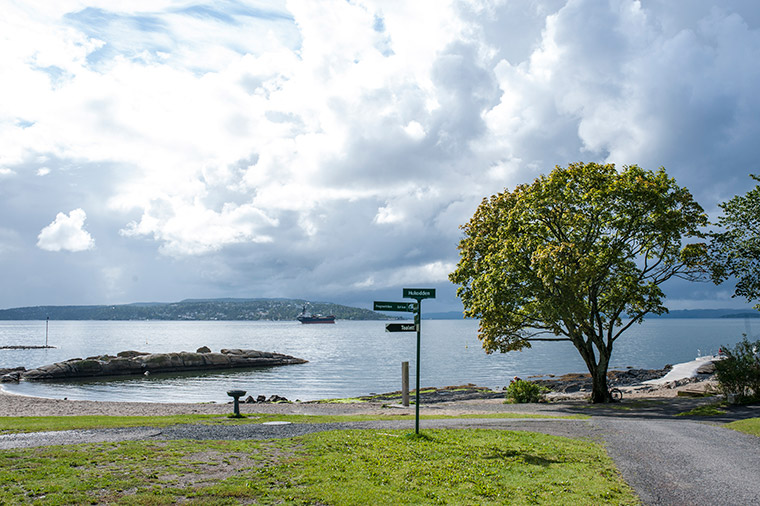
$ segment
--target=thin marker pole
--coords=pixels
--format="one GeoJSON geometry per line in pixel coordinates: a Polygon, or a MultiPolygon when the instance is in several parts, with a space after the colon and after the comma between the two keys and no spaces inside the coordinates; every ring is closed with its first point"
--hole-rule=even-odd
{"type": "Polygon", "coordinates": [[[417,311],[417,345],[416,368],[416,381],[415,404],[415,433],[419,435],[419,418],[420,396],[420,359],[421,337],[421,299],[417,299],[418,304],[417,311]]]}
{"type": "Polygon", "coordinates": [[[47,349],[48,345],[48,337],[49,319],[49,315],[46,319],[46,341],[45,346],[47,349]]]}

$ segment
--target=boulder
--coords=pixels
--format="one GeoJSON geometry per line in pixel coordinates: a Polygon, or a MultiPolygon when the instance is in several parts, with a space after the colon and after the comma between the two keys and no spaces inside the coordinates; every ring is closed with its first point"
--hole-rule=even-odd
{"type": "Polygon", "coordinates": [[[5,374],[1,377],[0,378],[0,382],[3,383],[17,383],[20,381],[21,373],[20,371],[14,371],[5,374]]]}
{"type": "Polygon", "coordinates": [[[715,365],[713,361],[709,361],[699,366],[697,370],[696,369],[697,374],[714,374],[716,370],[716,369],[715,365]]]}
{"type": "Polygon", "coordinates": [[[150,354],[146,352],[142,352],[131,350],[126,350],[128,351],[124,351],[117,353],[117,357],[128,358],[134,358],[134,357],[147,355],[150,354]]]}
{"type": "Polygon", "coordinates": [[[26,371],[26,367],[17,367],[13,368],[0,368],[0,375],[4,375],[15,372],[21,372],[26,371]]]}
{"type": "Polygon", "coordinates": [[[103,363],[102,366],[104,370],[104,375],[112,375],[116,376],[120,375],[139,374],[143,373],[143,369],[140,363],[128,358],[121,357],[117,357],[103,363]]]}
{"type": "Polygon", "coordinates": [[[204,358],[202,353],[180,352],[178,355],[183,367],[189,367],[191,368],[202,367],[206,365],[204,358]]]}
{"type": "Polygon", "coordinates": [[[221,367],[228,366],[231,362],[229,357],[220,353],[215,353],[211,352],[203,355],[203,359],[208,366],[215,367],[221,367]]]}

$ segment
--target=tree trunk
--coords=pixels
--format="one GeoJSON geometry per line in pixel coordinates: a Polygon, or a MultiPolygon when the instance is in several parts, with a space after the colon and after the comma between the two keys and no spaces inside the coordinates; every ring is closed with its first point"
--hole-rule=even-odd
{"type": "Polygon", "coordinates": [[[591,403],[607,403],[612,401],[607,384],[607,375],[610,357],[612,351],[611,347],[602,346],[601,349],[597,347],[597,352],[599,356],[598,362],[592,370],[590,369],[592,377],[592,390],[591,403]]]}
{"type": "Polygon", "coordinates": [[[594,346],[589,342],[585,342],[582,340],[573,340],[573,343],[580,353],[586,364],[592,380],[592,388],[591,403],[606,403],[612,401],[607,384],[607,375],[610,357],[612,351],[611,347],[602,346],[596,348],[596,354],[594,352],[594,346]],[[597,362],[595,354],[599,355],[597,362]]]}
{"type": "Polygon", "coordinates": [[[597,367],[592,374],[592,388],[591,403],[604,403],[611,402],[611,396],[608,389],[607,382],[607,367],[605,363],[605,367],[597,367]]]}

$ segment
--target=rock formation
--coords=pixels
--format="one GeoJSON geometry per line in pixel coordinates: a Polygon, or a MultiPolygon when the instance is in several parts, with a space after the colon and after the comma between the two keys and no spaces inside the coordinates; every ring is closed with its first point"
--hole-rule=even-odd
{"type": "Polygon", "coordinates": [[[220,353],[207,352],[208,348],[204,347],[195,352],[151,353],[132,351],[122,351],[115,356],[107,355],[95,356],[84,359],[76,358],[21,372],[20,377],[24,380],[52,380],[104,376],[114,376],[177,372],[203,370],[201,371],[237,368],[267,367],[305,363],[308,361],[287,355],[253,350],[233,349],[222,349],[220,353]]]}

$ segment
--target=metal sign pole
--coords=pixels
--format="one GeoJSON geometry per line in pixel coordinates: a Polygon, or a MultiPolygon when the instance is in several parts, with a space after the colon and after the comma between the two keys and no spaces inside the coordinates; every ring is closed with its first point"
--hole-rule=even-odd
{"type": "MultiPolygon", "coordinates": [[[[408,298],[415,299],[417,303],[409,303],[378,301],[374,301],[373,307],[375,311],[390,311],[411,312],[415,313],[415,327],[417,335],[416,374],[415,405],[415,433],[419,434],[420,379],[421,343],[421,300],[436,297],[436,290],[429,288],[403,288],[403,297],[408,298]]],[[[402,332],[414,330],[409,324],[386,324],[386,331],[391,332],[402,332]]]]}
{"type": "Polygon", "coordinates": [[[415,403],[415,434],[419,434],[419,419],[420,397],[420,373],[421,325],[421,299],[416,299],[418,303],[417,310],[415,315],[417,331],[417,344],[416,367],[416,380],[415,403]]]}

